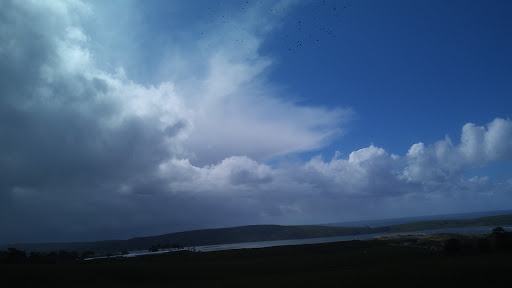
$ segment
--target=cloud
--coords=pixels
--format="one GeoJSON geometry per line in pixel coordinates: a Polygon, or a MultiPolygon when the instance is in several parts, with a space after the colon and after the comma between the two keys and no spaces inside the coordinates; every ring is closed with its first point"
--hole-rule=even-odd
{"type": "Polygon", "coordinates": [[[324,162],[318,157],[314,158],[305,165],[306,171],[310,171],[319,175],[324,178],[320,183],[329,183],[328,187],[322,189],[336,191],[337,194],[358,197],[377,196],[381,194],[388,196],[399,193],[404,193],[403,188],[399,184],[399,174],[397,170],[399,163],[399,157],[396,155],[388,154],[384,149],[372,146],[352,152],[347,159],[340,159],[336,156],[329,162],[324,162]]]}
{"type": "Polygon", "coordinates": [[[417,181],[427,183],[443,183],[447,181],[459,181],[463,173],[475,168],[482,166],[494,161],[507,161],[511,159],[512,155],[512,121],[496,118],[485,127],[469,123],[465,124],[462,129],[461,140],[460,145],[454,145],[448,136],[445,140],[439,141],[432,145],[426,146],[422,143],[417,143],[412,146],[407,153],[406,158],[408,165],[404,171],[404,176],[410,181],[417,181]]]}
{"type": "MultiPolygon", "coordinates": [[[[504,153],[499,153],[504,157],[498,159],[491,156],[481,158],[480,154],[468,153],[467,139],[470,135],[466,127],[473,125],[468,123],[463,130],[460,144],[456,145],[448,138],[427,146],[422,143],[413,144],[405,156],[390,154],[383,149],[372,145],[350,153],[347,158],[341,158],[338,152],[328,161],[323,160],[321,156],[314,157],[305,163],[286,166],[271,167],[257,162],[246,157],[230,157],[216,165],[200,167],[192,165],[188,160],[172,160],[161,168],[168,175],[176,175],[176,179],[168,180],[174,190],[187,194],[216,195],[216,199],[223,199],[235,205],[245,205],[246,201],[252,203],[252,221],[278,219],[282,223],[317,223],[335,221],[341,217],[357,217],[353,215],[386,215],[390,217],[397,217],[406,213],[416,215],[438,213],[460,209],[460,203],[479,210],[483,203],[490,209],[505,209],[503,199],[509,199],[512,191],[511,181],[497,182],[488,176],[477,176],[466,179],[464,173],[498,160],[503,161],[507,160],[504,153]]],[[[489,135],[501,135],[499,139],[506,139],[512,133],[507,130],[511,121],[497,118],[487,125],[487,129],[480,127],[489,135]]],[[[487,135],[471,146],[484,147],[487,135]]],[[[495,151],[499,148],[491,148],[495,151]]]]}
{"type": "MultiPolygon", "coordinates": [[[[259,48],[267,34],[279,24],[281,15],[267,12],[267,6],[252,6],[242,14],[231,13],[225,24],[221,14],[215,13],[190,24],[186,34],[172,28],[164,37],[157,20],[148,16],[140,3],[123,3],[121,7],[103,7],[103,2],[59,1],[1,1],[0,8],[0,132],[0,225],[4,229],[0,241],[61,241],[121,238],[198,228],[264,223],[295,224],[329,222],[372,215],[401,215],[396,209],[409,209],[410,213],[430,210],[428,203],[449,203],[473,197],[498,207],[511,193],[512,181],[497,183],[484,175],[465,180],[463,173],[496,161],[509,161],[512,156],[512,121],[497,118],[485,127],[467,124],[463,127],[460,145],[454,145],[449,138],[430,145],[415,143],[404,156],[389,154],[385,149],[371,145],[353,152],[345,160],[337,154],[327,162],[320,156],[291,165],[279,161],[271,166],[269,160],[280,160],[280,156],[315,150],[340,139],[355,112],[343,107],[330,108],[300,105],[266,78],[267,71],[275,64],[271,57],[260,55],[259,48]],[[131,22],[127,20],[133,11],[142,12],[131,22]],[[112,11],[124,12],[111,19],[112,11]],[[204,23],[205,19],[216,19],[215,23],[204,23]]],[[[164,24],[183,28],[183,20],[177,16],[164,24]]],[[[172,2],[163,8],[178,12],[184,8],[172,2]]],[[[294,2],[284,1],[275,5],[292,6],[294,2]]]]}
{"type": "MultiPolygon", "coordinates": [[[[187,220],[182,223],[208,223],[207,217],[178,216],[187,205],[219,202],[217,199],[194,201],[187,194],[177,195],[180,190],[175,180],[190,186],[189,179],[217,188],[211,196],[241,185],[255,186],[273,181],[270,167],[256,163],[276,156],[322,147],[332,137],[341,133],[341,125],[352,114],[351,110],[301,106],[280,96],[265,80],[264,72],[272,64],[271,60],[258,54],[262,31],[255,29],[260,25],[247,21],[244,47],[224,44],[233,42],[236,33],[227,25],[210,25],[208,38],[198,41],[183,36],[184,43],[171,47],[175,57],[186,60],[184,74],[153,84],[140,84],[121,66],[104,65],[103,59],[124,59],[135,54],[130,52],[119,58],[113,56],[120,51],[106,49],[98,40],[105,39],[100,24],[115,22],[102,17],[101,6],[94,2],[90,5],[79,1],[4,1],[1,8],[0,55],[2,63],[0,69],[1,89],[0,110],[2,141],[0,145],[0,182],[3,223],[16,217],[18,227],[30,227],[36,216],[46,226],[87,227],[99,219],[115,219],[98,221],[94,229],[103,231],[115,224],[123,227],[123,219],[155,219],[154,208],[142,208],[137,202],[154,207],[166,202],[173,212],[163,212],[162,219],[203,219],[198,221],[187,220]],[[173,164],[175,175],[162,175],[162,168],[173,164]],[[64,225],[57,220],[63,217],[77,221],[64,225]],[[128,211],[140,211],[137,216],[128,211]]],[[[118,28],[117,40],[130,38],[128,26],[118,28]]],[[[164,56],[164,65],[175,65],[164,56]]],[[[218,211],[220,204],[211,206],[211,211],[218,211]]],[[[253,15],[251,21],[266,21],[253,15]]],[[[229,21],[241,21],[236,16],[229,21]]]]}

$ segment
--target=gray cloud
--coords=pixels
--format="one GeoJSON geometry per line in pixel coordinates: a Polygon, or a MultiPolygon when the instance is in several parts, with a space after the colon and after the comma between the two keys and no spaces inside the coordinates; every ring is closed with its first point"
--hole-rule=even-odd
{"type": "MultiPolygon", "coordinates": [[[[97,18],[99,6],[90,6],[79,1],[57,1],[31,2],[3,1],[1,5],[0,56],[1,106],[0,179],[2,226],[6,229],[0,241],[45,240],[114,237],[144,233],[156,227],[166,227],[163,232],[174,229],[257,221],[257,213],[265,203],[249,201],[245,206],[254,206],[253,210],[244,208],[238,203],[225,203],[226,197],[217,197],[225,191],[223,185],[237,186],[251,195],[243,186],[255,187],[272,181],[271,169],[246,157],[231,158],[232,155],[247,155],[260,160],[277,155],[322,146],[326,135],[333,133],[348,111],[299,106],[275,98],[259,76],[271,62],[257,54],[258,38],[249,31],[247,37],[255,39],[242,51],[236,47],[225,47],[218,53],[222,43],[212,38],[208,40],[218,46],[189,56],[187,46],[179,52],[190,59],[198,54],[207,62],[188,74],[203,70],[207,71],[201,79],[190,77],[196,83],[171,81],[144,86],[128,78],[122,66],[106,71],[98,62],[118,52],[102,49],[94,36],[105,27],[94,26],[103,21],[97,18]],[[168,162],[188,158],[207,167],[199,168],[190,164],[162,177],[162,168],[168,162]],[[192,185],[198,176],[200,183],[215,184],[213,191],[199,196],[191,192],[202,190],[192,185]],[[179,183],[192,190],[181,189],[179,183]],[[277,127],[272,123],[282,122],[277,127]]],[[[215,27],[229,33],[228,28],[215,27]]]]}
{"type": "MultiPolygon", "coordinates": [[[[125,59],[137,53],[100,49],[95,36],[102,34],[97,25],[106,21],[98,3],[90,6],[79,1],[1,1],[0,6],[0,150],[0,242],[23,241],[63,241],[120,238],[198,228],[264,223],[292,224],[328,222],[372,215],[399,216],[402,208],[409,214],[432,210],[433,202],[448,206],[460,199],[473,203],[478,199],[498,208],[510,197],[512,181],[497,183],[483,176],[463,179],[463,173],[492,162],[510,160],[512,156],[512,121],[497,118],[486,127],[468,124],[463,127],[461,143],[455,146],[449,138],[430,145],[415,143],[403,157],[390,154],[382,148],[371,146],[352,152],[346,160],[336,155],[328,162],[319,157],[290,166],[283,164],[269,166],[265,161],[287,154],[319,148],[344,132],[344,125],[354,113],[349,109],[302,106],[283,99],[264,78],[265,71],[274,63],[257,52],[265,33],[279,21],[263,17],[254,9],[244,18],[248,24],[245,47],[227,45],[217,37],[236,37],[229,24],[209,27],[217,32],[199,41],[189,41],[162,58],[163,66],[185,66],[183,74],[167,72],[170,79],[146,86],[129,76],[122,67],[112,67],[102,62],[110,58],[125,59]],[[115,53],[129,53],[116,58],[115,53]]],[[[120,39],[132,27],[116,27],[120,39]]]]}

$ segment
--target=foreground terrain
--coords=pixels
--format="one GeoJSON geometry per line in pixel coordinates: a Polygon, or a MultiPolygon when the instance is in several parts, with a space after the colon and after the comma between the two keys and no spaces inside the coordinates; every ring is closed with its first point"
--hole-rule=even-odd
{"type": "Polygon", "coordinates": [[[328,286],[363,287],[397,287],[430,287],[454,285],[454,287],[462,287],[466,285],[488,287],[505,287],[510,281],[508,277],[512,271],[512,250],[496,251],[454,251],[454,253],[436,252],[424,247],[405,245],[404,239],[341,242],[322,244],[291,246],[211,252],[192,252],[186,251],[131,258],[114,258],[89,261],[78,261],[49,264],[0,264],[0,274],[4,283],[11,283],[9,287],[51,286],[88,287],[173,287],[177,286],[210,287],[324,287],[328,286]]]}

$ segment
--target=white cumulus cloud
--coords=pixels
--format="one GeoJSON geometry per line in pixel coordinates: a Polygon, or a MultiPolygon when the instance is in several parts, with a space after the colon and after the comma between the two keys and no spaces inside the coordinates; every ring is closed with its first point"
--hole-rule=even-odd
{"type": "MultiPolygon", "coordinates": [[[[347,108],[300,105],[265,77],[275,62],[271,57],[261,55],[259,50],[267,34],[279,25],[279,15],[265,12],[273,5],[292,7],[295,2],[283,1],[250,7],[243,13],[231,13],[225,20],[205,23],[210,18],[198,17],[184,34],[177,1],[164,7],[176,16],[164,25],[153,18],[144,18],[146,2],[114,3],[53,0],[49,1],[0,1],[0,225],[3,229],[0,242],[87,240],[124,237],[197,228],[264,223],[293,224],[331,222],[344,217],[363,217],[367,215],[398,215],[397,209],[407,204],[410,212],[421,213],[440,203],[447,207],[462,199],[469,205],[484,201],[497,209],[510,198],[512,180],[498,183],[486,174],[464,179],[464,173],[494,162],[512,160],[512,121],[497,118],[486,126],[467,124],[463,127],[460,143],[455,145],[449,138],[430,144],[416,143],[403,155],[395,155],[373,145],[351,152],[346,159],[336,155],[327,162],[320,156],[289,165],[285,163],[269,164],[280,156],[318,149],[339,139],[354,112],[347,108]]],[[[220,14],[209,16],[220,20],[220,14]]]]}

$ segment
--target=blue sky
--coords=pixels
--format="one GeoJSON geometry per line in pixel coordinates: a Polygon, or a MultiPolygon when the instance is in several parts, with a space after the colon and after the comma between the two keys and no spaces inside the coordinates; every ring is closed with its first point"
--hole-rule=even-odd
{"type": "Polygon", "coordinates": [[[512,128],[511,112],[512,68],[512,5],[510,1],[156,1],[54,1],[3,1],[0,5],[0,80],[0,159],[0,224],[4,229],[0,242],[77,241],[124,238],[185,230],[255,224],[307,224],[505,209],[510,209],[512,194],[512,128]]]}
{"type": "MultiPolygon", "coordinates": [[[[349,138],[341,141],[349,151],[370,143],[386,147],[393,153],[401,153],[412,143],[420,141],[433,142],[446,133],[455,138],[460,135],[460,127],[467,122],[486,123],[497,117],[506,118],[510,116],[510,82],[512,65],[510,27],[511,4],[506,1],[485,2],[481,1],[356,1],[341,13],[342,21],[332,26],[336,33],[336,37],[326,37],[313,29],[307,33],[320,34],[321,45],[306,45],[294,53],[289,53],[277,43],[269,43],[268,53],[275,51],[285,52],[270,78],[282,83],[288,83],[290,88],[305,96],[304,103],[316,105],[339,105],[351,107],[359,114],[349,138]]],[[[295,22],[309,12],[309,6],[290,15],[286,28],[294,30],[295,22]]],[[[328,12],[326,18],[333,17],[328,12]]]]}

